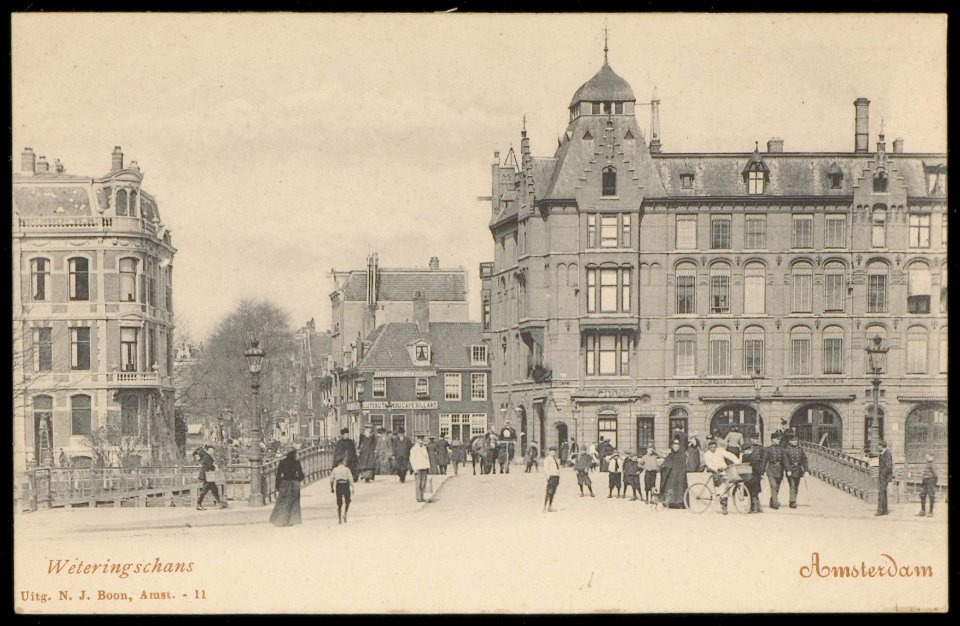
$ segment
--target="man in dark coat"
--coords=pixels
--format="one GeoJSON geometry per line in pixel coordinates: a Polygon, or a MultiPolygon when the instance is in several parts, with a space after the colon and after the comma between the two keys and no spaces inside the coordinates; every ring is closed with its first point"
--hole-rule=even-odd
{"type": "Polygon", "coordinates": [[[437,464],[439,469],[439,473],[443,475],[447,473],[447,467],[450,461],[450,446],[443,434],[441,434],[439,439],[436,443],[436,448],[437,464]]]}
{"type": "Polygon", "coordinates": [[[511,420],[507,420],[504,427],[499,435],[498,440],[499,447],[498,452],[498,461],[500,465],[501,473],[509,473],[509,466],[515,455],[515,448],[517,440],[517,434],[510,421],[511,420]]]}
{"type": "Polygon", "coordinates": [[[600,469],[601,472],[608,472],[609,457],[612,455],[614,449],[612,444],[608,440],[601,436],[597,448],[597,452],[599,457],[600,469]]]}
{"type": "Polygon", "coordinates": [[[561,466],[565,466],[567,464],[570,453],[570,446],[568,441],[564,441],[560,444],[559,451],[559,459],[561,466]]]}
{"type": "Polygon", "coordinates": [[[685,508],[684,495],[687,488],[686,455],[687,444],[686,435],[683,431],[677,431],[671,443],[671,450],[664,459],[660,467],[660,500],[662,505],[669,508],[685,508]]]}
{"type": "Polygon", "coordinates": [[[766,474],[769,484],[771,493],[769,503],[770,508],[775,510],[779,508],[779,490],[784,474],[784,449],[781,445],[781,441],[782,431],[778,430],[771,435],[771,445],[766,447],[763,451],[762,458],[762,473],[766,474]]]}
{"type": "Polygon", "coordinates": [[[888,505],[887,490],[888,484],[892,481],[894,472],[894,464],[892,454],[888,448],[885,441],[880,441],[879,446],[880,451],[879,460],[878,489],[878,507],[875,515],[879,516],[888,514],[888,505]]]}
{"type": "Polygon", "coordinates": [[[364,426],[364,431],[359,438],[358,447],[360,478],[368,483],[372,481],[375,475],[377,461],[376,456],[377,439],[373,432],[371,423],[364,426]]]}
{"type": "Polygon", "coordinates": [[[358,457],[355,443],[349,436],[349,428],[342,428],[340,437],[335,444],[333,459],[332,464],[334,467],[340,462],[350,470],[356,480],[358,476],[358,457]]]}
{"type": "Polygon", "coordinates": [[[405,435],[404,431],[400,430],[394,447],[395,465],[395,469],[396,473],[399,478],[400,483],[404,483],[407,474],[410,470],[409,461],[410,450],[413,445],[411,441],[405,435]]]}
{"type": "Polygon", "coordinates": [[[201,489],[198,493],[197,506],[197,510],[206,510],[203,506],[203,500],[208,492],[212,492],[214,500],[217,506],[224,508],[225,506],[221,500],[217,485],[215,481],[211,480],[212,474],[215,470],[215,461],[207,449],[201,447],[196,450],[193,455],[194,459],[201,467],[198,478],[202,485],[201,489]]]}
{"type": "Polygon", "coordinates": [[[744,483],[749,493],[751,502],[750,513],[762,513],[759,497],[761,489],[761,479],[763,459],[763,449],[758,445],[754,445],[748,438],[743,445],[743,451],[742,462],[750,464],[752,471],[750,477],[745,479],[744,483]]]}
{"type": "Polygon", "coordinates": [[[430,436],[427,444],[426,445],[430,465],[429,472],[432,475],[439,474],[439,470],[437,448],[437,443],[435,437],[430,436]]]}
{"type": "Polygon", "coordinates": [[[804,474],[809,471],[808,463],[804,450],[798,446],[798,440],[796,434],[789,433],[788,446],[784,451],[784,468],[789,486],[790,508],[797,508],[797,499],[800,481],[804,474]]]}
{"type": "Polygon", "coordinates": [[[593,463],[593,456],[586,452],[583,452],[576,458],[575,469],[577,473],[578,486],[582,497],[585,495],[583,489],[585,485],[589,490],[591,497],[595,497],[592,488],[592,482],[588,473],[590,468],[593,463]]]}

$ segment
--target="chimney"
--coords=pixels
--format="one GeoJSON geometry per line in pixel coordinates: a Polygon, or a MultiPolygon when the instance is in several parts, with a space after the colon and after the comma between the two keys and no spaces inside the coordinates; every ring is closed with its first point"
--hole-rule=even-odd
{"type": "Polygon", "coordinates": [[[25,176],[33,176],[36,171],[36,157],[33,149],[29,147],[25,147],[21,155],[21,174],[25,176]]]}
{"type": "Polygon", "coordinates": [[[49,172],[49,164],[46,160],[46,157],[41,155],[37,158],[36,169],[37,173],[45,173],[49,172]]]}
{"type": "Polygon", "coordinates": [[[315,322],[314,318],[312,318],[308,321],[307,325],[307,329],[310,331],[315,331],[315,322]]]}
{"type": "Polygon", "coordinates": [[[904,139],[901,137],[897,137],[893,142],[893,153],[903,153],[904,143],[904,139]]]}
{"type": "Polygon", "coordinates": [[[112,153],[112,159],[111,172],[118,171],[123,169],[123,154],[120,146],[115,146],[115,147],[112,153]]]}
{"type": "Polygon", "coordinates": [[[132,171],[140,172],[140,169],[138,164],[136,160],[132,161],[131,161],[127,169],[134,170],[132,171]]]}
{"type": "Polygon", "coordinates": [[[870,101],[866,98],[859,98],[853,102],[856,110],[855,125],[855,153],[867,153],[869,149],[869,107],[870,101]]]}
{"type": "Polygon", "coordinates": [[[421,333],[425,333],[429,332],[429,302],[425,297],[423,292],[418,291],[413,301],[414,307],[414,319],[418,326],[418,328],[421,333]]]}
{"type": "Polygon", "coordinates": [[[767,145],[767,153],[782,153],[783,151],[784,139],[777,137],[775,137],[768,140],[767,145]]]}
{"type": "Polygon", "coordinates": [[[429,265],[429,269],[432,271],[436,271],[440,269],[439,258],[435,256],[430,258],[429,265]]]}
{"type": "Polygon", "coordinates": [[[55,159],[55,173],[60,174],[64,173],[65,169],[64,165],[61,163],[59,159],[55,159]]]}
{"type": "Polygon", "coordinates": [[[652,154],[657,154],[661,153],[662,149],[660,138],[659,106],[660,102],[657,96],[656,87],[654,89],[651,104],[651,137],[649,149],[652,154]]]}
{"type": "Polygon", "coordinates": [[[372,310],[376,308],[378,295],[378,253],[368,254],[366,276],[366,302],[368,307],[372,310]]]}

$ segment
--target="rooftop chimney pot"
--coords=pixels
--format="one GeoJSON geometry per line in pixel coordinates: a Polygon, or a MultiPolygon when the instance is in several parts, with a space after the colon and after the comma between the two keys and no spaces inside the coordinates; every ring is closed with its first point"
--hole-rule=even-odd
{"type": "Polygon", "coordinates": [[[429,265],[429,269],[435,271],[440,269],[439,258],[435,256],[430,258],[429,265]]]}
{"type": "Polygon", "coordinates": [[[45,173],[49,171],[49,164],[47,161],[45,156],[42,155],[38,157],[36,164],[36,171],[39,173],[45,173]]]}
{"type": "Polygon", "coordinates": [[[36,157],[33,149],[29,147],[25,147],[22,152],[21,157],[21,173],[26,176],[33,176],[36,171],[36,157]]]}
{"type": "Polygon", "coordinates": [[[855,118],[855,153],[867,153],[869,150],[869,107],[870,101],[866,98],[861,97],[854,101],[856,113],[855,118]]]}
{"type": "Polygon", "coordinates": [[[782,153],[784,145],[784,140],[778,137],[774,137],[767,141],[767,153],[782,153]]]}
{"type": "Polygon", "coordinates": [[[893,142],[893,153],[903,153],[904,143],[904,139],[898,136],[893,142]]]}
{"type": "Polygon", "coordinates": [[[115,147],[112,153],[112,159],[111,172],[118,171],[123,169],[123,154],[120,146],[115,146],[115,147]]]}

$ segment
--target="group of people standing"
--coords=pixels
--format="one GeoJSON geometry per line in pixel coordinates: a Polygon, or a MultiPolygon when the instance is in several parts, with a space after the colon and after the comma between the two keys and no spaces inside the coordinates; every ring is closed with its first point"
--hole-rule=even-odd
{"type": "MultiPolygon", "coordinates": [[[[335,467],[340,460],[351,471],[354,481],[372,482],[377,475],[397,475],[402,484],[412,471],[409,461],[409,453],[414,444],[404,431],[390,432],[381,427],[374,434],[372,425],[368,424],[356,443],[349,436],[349,430],[344,428],[335,443],[333,463],[335,467]]],[[[439,438],[424,435],[430,474],[446,474],[451,464],[455,474],[466,459],[465,443],[458,440],[449,441],[442,433],[439,438]]]]}

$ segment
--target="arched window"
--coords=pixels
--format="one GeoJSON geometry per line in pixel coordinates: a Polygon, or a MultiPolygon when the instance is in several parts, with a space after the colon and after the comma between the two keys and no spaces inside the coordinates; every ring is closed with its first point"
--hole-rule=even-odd
{"type": "Polygon", "coordinates": [[[907,309],[909,314],[923,314],[930,313],[931,280],[929,267],[923,262],[917,261],[910,264],[908,268],[908,286],[907,309]]]}
{"type": "Polygon", "coordinates": [[[137,195],[138,195],[136,190],[131,190],[129,198],[129,214],[132,218],[137,216],[137,195]]]}
{"type": "Polygon", "coordinates": [[[882,170],[876,174],[873,179],[873,191],[876,193],[886,193],[888,189],[888,177],[886,173],[882,170]]]}
{"type": "Polygon", "coordinates": [[[710,268],[710,314],[725,314],[730,312],[730,265],[722,263],[714,263],[710,268]]]}
{"type": "Polygon", "coordinates": [[[907,338],[907,368],[906,373],[911,374],[923,374],[927,373],[928,338],[928,333],[927,329],[921,326],[914,326],[908,329],[907,338]]]}
{"type": "Polygon", "coordinates": [[[679,263],[676,269],[676,314],[691,314],[696,313],[696,266],[692,263],[679,263]]]}
{"type": "Polygon", "coordinates": [[[823,374],[844,374],[843,328],[836,326],[829,326],[824,329],[823,338],[823,374]]]}
{"type": "Polygon", "coordinates": [[[807,262],[797,262],[791,267],[792,289],[792,312],[812,312],[812,295],[813,269],[811,264],[807,262]]]}
{"type": "Polygon", "coordinates": [[[812,354],[811,350],[812,336],[810,329],[805,327],[796,327],[791,330],[790,337],[790,375],[808,375],[812,373],[812,354]]]}
{"type": "Polygon", "coordinates": [[[928,453],[932,454],[937,463],[947,463],[948,433],[947,406],[937,403],[917,405],[907,416],[905,422],[905,444],[904,455],[907,463],[924,463],[924,456],[928,453]]]}
{"type": "Polygon", "coordinates": [[[71,300],[89,300],[89,260],[84,257],[76,257],[68,260],[69,282],[69,296],[71,300]]]}
{"type": "Polygon", "coordinates": [[[71,407],[72,428],[71,435],[90,435],[92,432],[92,423],[91,400],[89,395],[75,395],[70,397],[71,407]]]}
{"type": "Polygon", "coordinates": [[[872,247],[879,248],[884,248],[886,245],[885,239],[886,231],[886,205],[878,204],[873,206],[872,215],[872,222],[871,237],[872,247]]]}
{"type": "Polygon", "coordinates": [[[762,421],[757,414],[756,408],[750,404],[733,403],[724,405],[714,413],[710,425],[710,435],[719,438],[725,437],[735,425],[745,437],[751,440],[762,441],[763,435],[763,428],[762,421]]]}
{"type": "Polygon", "coordinates": [[[887,311],[888,271],[888,266],[884,263],[880,261],[871,261],[867,267],[867,313],[883,313],[887,311]]]}
{"type": "Polygon", "coordinates": [[[757,262],[747,263],[744,270],[744,305],[743,309],[745,314],[763,314],[765,311],[765,286],[766,280],[764,264],[757,262]]]}
{"type": "Polygon", "coordinates": [[[47,290],[50,274],[50,261],[45,258],[39,257],[30,260],[31,273],[31,283],[32,299],[35,301],[45,301],[47,298],[47,290]]]}
{"type": "Polygon", "coordinates": [[[676,329],[675,333],[674,349],[675,363],[675,376],[691,377],[696,375],[696,331],[690,327],[687,326],[676,329]]]}
{"type": "MultiPolygon", "coordinates": [[[[871,345],[876,337],[880,337],[882,345],[887,345],[887,332],[885,328],[878,324],[867,326],[864,332],[864,346],[871,345]]],[[[864,360],[864,372],[869,375],[873,373],[871,368],[868,354],[863,350],[864,360]]],[[[883,366],[878,373],[883,373],[887,371],[886,364],[886,359],[883,359],[883,366]]]]}
{"type": "Polygon", "coordinates": [[[136,301],[137,286],[137,269],[138,261],[136,258],[121,258],[119,262],[120,280],[120,292],[119,297],[122,302],[132,302],[136,301]]]}
{"type": "Polygon", "coordinates": [[[752,326],[745,329],[743,339],[744,366],[744,374],[749,376],[758,375],[762,375],[765,373],[764,364],[764,346],[765,334],[763,328],[756,326],[752,326]]]}
{"type": "Polygon", "coordinates": [[[810,404],[798,408],[791,417],[789,425],[797,435],[798,439],[836,449],[841,448],[841,441],[842,429],[840,416],[831,406],[824,404],[810,404]]]}
{"type": "Polygon", "coordinates": [[[730,373],[730,334],[729,330],[723,327],[715,327],[710,330],[709,335],[709,375],[714,376],[728,376],[730,373]]]}
{"type": "Polygon", "coordinates": [[[602,196],[617,196],[617,174],[616,169],[609,165],[602,170],[602,196]]]}
{"type": "Polygon", "coordinates": [[[669,430],[671,439],[679,431],[686,433],[689,433],[689,415],[686,409],[680,407],[676,407],[671,410],[669,414],[669,430]]]}
{"type": "Polygon", "coordinates": [[[116,215],[121,216],[126,216],[128,209],[127,194],[126,190],[121,189],[116,192],[116,215]]]}
{"type": "Polygon", "coordinates": [[[826,263],[824,271],[824,311],[833,312],[842,312],[844,309],[845,293],[845,267],[840,261],[831,261],[826,263]]]}
{"type": "Polygon", "coordinates": [[[946,325],[940,328],[939,347],[939,367],[940,373],[948,373],[948,331],[946,325]]]}
{"type": "Polygon", "coordinates": [[[947,266],[945,262],[941,267],[940,286],[940,313],[947,313],[948,307],[947,303],[948,301],[947,276],[947,266]]]}

